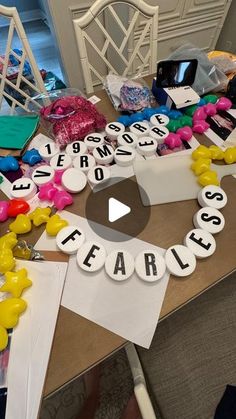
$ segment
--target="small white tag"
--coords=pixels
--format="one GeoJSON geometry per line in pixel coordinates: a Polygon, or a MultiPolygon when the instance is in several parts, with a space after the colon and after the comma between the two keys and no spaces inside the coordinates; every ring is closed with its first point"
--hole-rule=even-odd
{"type": "Polygon", "coordinates": [[[89,101],[93,104],[95,104],[99,102],[100,101],[102,100],[95,95],[94,95],[92,96],[89,98],[88,97],[88,101],[89,101]]]}

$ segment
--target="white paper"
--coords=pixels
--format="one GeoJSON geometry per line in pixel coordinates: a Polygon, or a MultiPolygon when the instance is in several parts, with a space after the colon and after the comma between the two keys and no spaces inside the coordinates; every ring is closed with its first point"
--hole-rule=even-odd
{"type": "Polygon", "coordinates": [[[38,414],[46,372],[59,308],[67,267],[67,263],[61,262],[37,262],[18,260],[16,265],[16,269],[26,268],[28,272],[28,277],[32,280],[33,286],[23,292],[22,298],[26,300],[28,305],[26,312],[20,317],[19,324],[13,331],[7,377],[8,383],[8,389],[6,413],[6,419],[14,419],[18,418],[31,419],[36,419],[38,414]]]}
{"type": "MultiPolygon", "coordinates": [[[[169,274],[166,273],[163,278],[155,283],[147,283],[138,278],[135,272],[126,282],[118,283],[110,279],[106,274],[104,268],[95,273],[87,273],[78,267],[76,261],[76,257],[71,255],[62,299],[62,305],[80,315],[100,325],[132,342],[144,347],[149,348],[158,320],[169,278],[169,274]]],[[[106,240],[98,236],[91,228],[86,219],[70,213],[66,211],[63,211],[59,214],[71,224],[80,226],[83,230],[86,236],[86,241],[95,240],[102,244],[109,254],[116,249],[124,249],[131,253],[135,258],[140,251],[149,249],[158,251],[162,256],[165,251],[164,249],[134,238],[126,241],[113,242],[112,240],[106,240]]],[[[55,239],[50,237],[44,232],[36,245],[37,250],[58,250],[55,239]]],[[[123,239],[128,236],[100,225],[101,229],[106,229],[111,238],[115,235],[123,239]]]]}
{"type": "MultiPolygon", "coordinates": [[[[224,140],[218,135],[210,128],[207,130],[206,130],[204,134],[215,144],[220,147],[224,148],[229,147],[236,146],[236,127],[227,138],[228,139],[224,140]]],[[[236,117],[236,109],[231,109],[227,112],[230,113],[235,119],[236,117]]]]}

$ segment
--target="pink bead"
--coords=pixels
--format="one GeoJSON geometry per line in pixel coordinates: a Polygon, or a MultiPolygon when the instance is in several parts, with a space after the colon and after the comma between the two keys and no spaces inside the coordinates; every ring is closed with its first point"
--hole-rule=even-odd
{"type": "Polygon", "coordinates": [[[63,190],[58,190],[54,196],[53,201],[55,206],[58,210],[62,210],[67,206],[72,204],[73,203],[73,199],[72,197],[67,191],[63,190]]]}
{"type": "Polygon", "coordinates": [[[176,131],[176,132],[180,137],[182,141],[189,141],[192,137],[192,130],[189,126],[185,126],[180,128],[176,131]]]}
{"type": "Polygon", "coordinates": [[[0,222],[3,222],[7,220],[8,218],[8,209],[9,205],[8,201],[0,201],[0,222]]]}
{"type": "Polygon", "coordinates": [[[171,149],[172,149],[181,145],[182,143],[180,136],[181,135],[176,134],[171,132],[171,134],[170,132],[166,138],[165,137],[164,143],[171,149]]]}
{"type": "Polygon", "coordinates": [[[222,97],[217,101],[216,106],[217,110],[224,110],[226,111],[231,108],[232,104],[232,103],[229,99],[225,97],[222,97]]]}
{"type": "Polygon", "coordinates": [[[205,120],[199,120],[201,121],[196,121],[193,126],[193,132],[195,132],[201,134],[205,132],[210,126],[205,120]]]}
{"type": "Polygon", "coordinates": [[[52,182],[50,182],[46,184],[41,186],[39,190],[39,194],[38,195],[39,199],[44,200],[51,201],[53,198],[58,189],[56,188],[52,182]]]}
{"type": "Polygon", "coordinates": [[[64,170],[57,170],[56,172],[55,170],[54,183],[60,185],[61,185],[61,179],[64,172],[64,170]]]}
{"type": "Polygon", "coordinates": [[[200,120],[205,120],[207,117],[207,115],[204,109],[204,106],[197,108],[193,115],[193,122],[200,120]]]}
{"type": "Polygon", "coordinates": [[[205,113],[209,116],[214,116],[217,112],[216,105],[211,103],[208,103],[208,104],[204,106],[205,113]]]}

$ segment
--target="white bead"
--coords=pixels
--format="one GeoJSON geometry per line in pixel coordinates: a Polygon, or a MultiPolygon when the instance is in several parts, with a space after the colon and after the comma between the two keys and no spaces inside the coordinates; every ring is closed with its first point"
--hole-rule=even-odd
{"type": "Polygon", "coordinates": [[[220,209],[224,207],[227,203],[227,196],[223,189],[218,186],[214,185],[208,185],[199,190],[198,197],[198,201],[201,207],[206,207],[204,206],[212,207],[218,209],[220,209]]]}
{"type": "Polygon", "coordinates": [[[75,168],[69,168],[62,174],[62,178],[61,179],[62,185],[68,192],[73,193],[78,193],[84,189],[86,185],[87,181],[87,178],[85,174],[81,171],[75,168]]]}
{"type": "Polygon", "coordinates": [[[169,130],[164,126],[153,126],[150,130],[149,135],[153,138],[157,140],[158,144],[162,144],[163,143],[165,138],[169,135],[169,130]]]}
{"type": "Polygon", "coordinates": [[[78,156],[73,160],[73,166],[78,169],[86,173],[92,168],[96,165],[96,164],[95,160],[93,156],[89,154],[82,154],[78,156]]]}
{"type": "Polygon", "coordinates": [[[123,133],[118,135],[117,139],[118,145],[122,146],[125,145],[132,147],[136,147],[138,138],[134,133],[130,132],[125,132],[123,133]]]}
{"type": "Polygon", "coordinates": [[[102,268],[105,262],[106,256],[106,251],[104,247],[104,246],[97,242],[89,241],[91,242],[85,242],[80,248],[77,253],[77,262],[80,268],[81,268],[86,271],[91,272],[95,272],[102,268]]]}
{"type": "Polygon", "coordinates": [[[32,179],[36,185],[42,185],[51,181],[54,179],[55,172],[53,168],[51,166],[43,165],[38,167],[33,171],[32,175],[32,179]]]}
{"type": "Polygon", "coordinates": [[[130,125],[130,131],[139,137],[142,136],[146,136],[149,132],[149,128],[150,130],[148,123],[144,122],[136,122],[130,125]]]}
{"type": "Polygon", "coordinates": [[[161,126],[159,125],[164,126],[165,126],[169,123],[169,119],[167,115],[161,114],[157,114],[159,113],[152,115],[150,119],[150,122],[154,125],[161,126]]]}
{"type": "Polygon", "coordinates": [[[70,167],[71,167],[72,163],[72,159],[71,158],[68,154],[62,153],[60,153],[51,158],[50,163],[51,166],[56,170],[65,170],[70,167]]]}
{"type": "Polygon", "coordinates": [[[133,274],[134,270],[134,259],[132,255],[126,251],[122,250],[115,250],[107,256],[105,263],[105,269],[108,276],[114,280],[118,281],[122,281],[127,279],[133,274]]]}
{"type": "Polygon", "coordinates": [[[110,179],[111,175],[110,169],[108,167],[102,166],[95,166],[94,168],[90,169],[87,175],[89,182],[93,185],[97,185],[101,183],[103,183],[110,179]]]}
{"type": "Polygon", "coordinates": [[[86,144],[82,141],[76,141],[72,143],[67,145],[66,149],[66,153],[73,158],[75,158],[79,154],[83,154],[87,152],[87,148],[86,144]]]}
{"type": "Polygon", "coordinates": [[[187,276],[193,273],[196,267],[196,258],[195,256],[190,249],[185,246],[181,245],[176,245],[172,246],[166,251],[165,258],[166,265],[170,273],[176,276],[183,277],[187,276]]]}
{"type": "Polygon", "coordinates": [[[116,148],[114,156],[114,159],[117,164],[121,166],[130,166],[134,160],[136,155],[134,149],[128,146],[120,146],[116,148]]]}
{"type": "Polygon", "coordinates": [[[91,151],[98,146],[103,144],[104,142],[104,135],[100,133],[92,133],[88,135],[84,138],[84,143],[87,147],[88,150],[91,151]]]}
{"type": "Polygon", "coordinates": [[[59,153],[60,151],[59,147],[54,143],[52,142],[45,144],[39,147],[39,153],[41,156],[45,161],[49,161],[52,157],[59,153]]]}
{"type": "Polygon", "coordinates": [[[29,178],[25,177],[17,179],[13,182],[11,186],[10,193],[11,197],[17,199],[22,199],[29,200],[34,197],[37,192],[37,187],[33,181],[29,178]]]}
{"type": "Polygon", "coordinates": [[[154,138],[150,137],[141,137],[138,141],[137,146],[137,150],[141,155],[146,156],[150,156],[155,154],[157,149],[158,144],[156,140],[154,138]]]}
{"type": "Polygon", "coordinates": [[[112,146],[110,145],[105,144],[95,148],[93,151],[93,155],[95,159],[98,164],[104,164],[104,165],[108,164],[112,162],[114,157],[114,151],[112,146]]]}
{"type": "Polygon", "coordinates": [[[59,249],[63,252],[67,254],[73,254],[77,252],[77,251],[81,246],[84,242],[85,238],[85,234],[84,233],[79,227],[75,226],[67,226],[60,230],[56,237],[56,243],[59,249]]]}
{"type": "Polygon", "coordinates": [[[212,234],[205,230],[201,229],[194,229],[190,231],[189,231],[185,237],[184,239],[184,243],[194,254],[197,258],[206,258],[210,256],[215,252],[216,248],[216,242],[212,234]]]}
{"type": "Polygon", "coordinates": [[[125,130],[125,126],[121,123],[117,122],[111,122],[107,124],[105,128],[106,135],[112,140],[116,140],[118,136],[118,135],[122,134],[125,130]]]}
{"type": "Polygon", "coordinates": [[[218,233],[223,230],[225,224],[225,220],[224,217],[219,210],[216,209],[211,207],[203,207],[194,215],[193,220],[194,226],[197,228],[201,228],[205,230],[206,230],[212,234],[214,234],[218,233]]]}
{"type": "Polygon", "coordinates": [[[164,258],[157,252],[152,250],[147,249],[147,250],[140,252],[137,256],[135,260],[135,269],[138,276],[143,280],[147,282],[153,282],[158,280],[162,278],[165,273],[166,269],[166,266],[164,258]]]}

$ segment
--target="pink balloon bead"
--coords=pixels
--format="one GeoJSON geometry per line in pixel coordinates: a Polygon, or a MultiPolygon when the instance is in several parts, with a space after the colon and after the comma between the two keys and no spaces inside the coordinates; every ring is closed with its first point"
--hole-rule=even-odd
{"type": "Polygon", "coordinates": [[[191,137],[192,139],[193,132],[192,134],[192,130],[189,126],[186,126],[179,128],[176,132],[180,137],[182,141],[190,141],[191,137]]]}
{"type": "Polygon", "coordinates": [[[224,110],[226,111],[231,108],[232,104],[232,103],[229,98],[224,97],[222,97],[217,101],[216,106],[217,110],[224,110]]]}
{"type": "Polygon", "coordinates": [[[204,106],[205,113],[209,116],[214,116],[217,112],[216,105],[211,103],[208,103],[208,104],[204,106]]]}
{"type": "Polygon", "coordinates": [[[205,120],[200,120],[202,121],[196,121],[193,126],[193,132],[195,132],[201,134],[205,132],[210,126],[205,120]]]}
{"type": "Polygon", "coordinates": [[[54,184],[61,185],[61,179],[63,174],[65,170],[57,170],[56,172],[55,170],[54,183],[56,183],[54,184]]]}
{"type": "Polygon", "coordinates": [[[62,210],[67,206],[72,204],[73,203],[73,199],[72,197],[67,191],[63,190],[58,190],[54,196],[53,201],[55,206],[58,210],[62,210]]]}
{"type": "Polygon", "coordinates": [[[8,218],[8,209],[9,205],[8,201],[0,201],[0,222],[3,222],[7,220],[8,218]]]}
{"type": "Polygon", "coordinates": [[[165,137],[164,143],[171,149],[172,149],[181,145],[182,143],[180,136],[180,135],[170,132],[166,138],[165,137]]]}
{"type": "Polygon", "coordinates": [[[207,115],[204,109],[204,106],[197,108],[193,115],[193,122],[200,120],[205,120],[207,117],[207,115]]]}
{"type": "Polygon", "coordinates": [[[42,200],[51,201],[56,193],[58,189],[56,188],[52,182],[48,182],[47,184],[43,185],[40,187],[38,196],[40,200],[42,200]]]}

